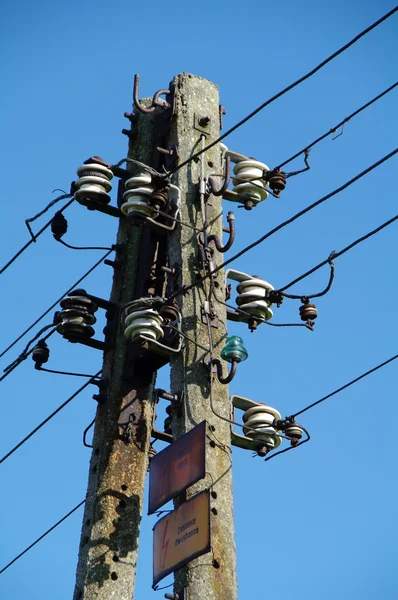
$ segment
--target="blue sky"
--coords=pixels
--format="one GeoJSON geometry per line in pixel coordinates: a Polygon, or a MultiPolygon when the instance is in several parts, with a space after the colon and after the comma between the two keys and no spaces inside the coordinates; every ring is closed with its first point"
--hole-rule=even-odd
{"type": "MultiPolygon", "coordinates": [[[[104,3],[38,1],[9,3],[1,8],[3,82],[1,158],[2,204],[2,264],[30,238],[23,222],[54,198],[53,188],[68,189],[78,167],[92,154],[114,163],[126,155],[127,139],[119,132],[128,125],[122,114],[131,109],[133,75],[141,74],[141,97],[167,86],[174,75],[186,71],[216,82],[226,111],[225,129],[311,68],[393,7],[392,2],[287,2],[283,4],[201,2],[104,3]]],[[[396,448],[393,425],[398,420],[395,362],[299,418],[312,435],[311,443],[267,463],[236,448],[233,458],[239,599],[277,594],[280,600],[295,596],[307,600],[395,598],[396,585],[396,448]]],[[[319,315],[314,334],[302,328],[280,329],[262,326],[252,335],[243,324],[230,324],[229,333],[241,335],[250,354],[230,387],[231,392],[273,405],[284,415],[291,414],[396,353],[396,223],[336,261],[336,278],[330,293],[317,302],[319,315]]],[[[394,16],[309,80],[267,108],[225,141],[229,147],[274,167],[396,81],[398,15],[394,16]]],[[[82,446],[82,432],[95,415],[91,389],[84,392],[0,467],[2,535],[0,568],[85,497],[90,451],[82,446]]],[[[279,288],[328,256],[395,215],[395,157],[345,191],[286,228],[234,263],[234,268],[263,277],[279,288]]],[[[342,136],[333,141],[329,137],[310,152],[311,172],[292,179],[280,200],[270,199],[251,212],[242,211],[225,201],[225,210],[236,210],[237,239],[231,255],[285,219],[337,187],[394,149],[397,140],[396,89],[347,125],[342,136]]],[[[99,252],[73,252],[56,243],[48,230],[1,277],[1,340],[4,348],[100,257],[99,252]]],[[[0,576],[0,595],[6,599],[70,599],[73,590],[82,515],[82,509],[0,576]]],[[[1,383],[0,452],[2,456],[82,384],[78,379],[36,372],[30,357],[1,383]]],[[[65,213],[70,226],[64,240],[76,245],[111,245],[115,239],[117,220],[88,211],[76,203],[65,213]]],[[[70,344],[53,335],[49,368],[96,373],[102,365],[100,352],[70,344]]],[[[152,530],[155,516],[143,518],[136,599],[162,598],[164,593],[151,591],[152,530]]],[[[108,298],[112,270],[103,264],[84,283],[90,293],[108,298]]],[[[329,277],[327,267],[296,286],[298,294],[322,288],[329,277]]],[[[274,320],[289,322],[298,318],[298,304],[285,302],[274,320]]],[[[2,370],[21,352],[29,335],[1,359],[2,370]]],[[[168,388],[168,370],[159,372],[159,386],[168,388]]],[[[49,219],[50,213],[34,223],[36,230],[49,219]]],[[[290,168],[301,168],[300,158],[290,168]]]]}

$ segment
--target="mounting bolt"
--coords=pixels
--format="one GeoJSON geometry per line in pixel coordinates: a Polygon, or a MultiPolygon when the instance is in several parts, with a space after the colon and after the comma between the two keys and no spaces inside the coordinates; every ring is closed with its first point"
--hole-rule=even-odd
{"type": "Polygon", "coordinates": [[[211,118],[207,116],[204,116],[199,118],[198,122],[201,127],[206,127],[209,125],[211,118]]]}

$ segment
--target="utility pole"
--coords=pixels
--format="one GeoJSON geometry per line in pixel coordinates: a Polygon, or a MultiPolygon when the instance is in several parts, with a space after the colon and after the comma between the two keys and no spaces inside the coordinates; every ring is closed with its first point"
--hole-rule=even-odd
{"type": "MultiPolygon", "coordinates": [[[[218,145],[177,171],[167,183],[162,178],[162,166],[173,168],[173,159],[184,160],[219,137],[220,121],[218,88],[210,82],[186,73],[174,77],[169,90],[159,90],[152,99],[138,102],[138,76],[135,81],[134,98],[137,114],[127,116],[131,122],[129,158],[141,162],[137,176],[126,185],[128,201],[121,207],[124,217],[113,208],[102,211],[121,217],[117,240],[118,252],[110,301],[120,309],[113,346],[105,352],[102,376],[109,383],[107,391],[100,394],[96,419],[87,495],[81,538],[74,600],[133,600],[140,525],[151,432],[154,416],[154,385],[157,368],[171,360],[171,394],[182,399],[182,404],[172,403],[170,407],[173,439],[178,439],[205,419],[209,425],[206,443],[206,477],[192,486],[175,500],[177,505],[203,490],[210,490],[211,551],[175,572],[175,598],[187,600],[237,600],[232,483],[231,431],[230,427],[231,405],[227,386],[211,375],[209,358],[218,359],[226,338],[226,310],[223,304],[216,301],[216,291],[222,297],[225,286],[225,274],[221,271],[176,300],[181,316],[181,332],[192,341],[185,339],[183,349],[171,351],[166,359],[142,352],[146,337],[134,337],[130,344],[125,338],[123,307],[135,300],[152,303],[147,331],[154,335],[161,329],[156,323],[157,302],[161,304],[160,314],[172,315],[177,307],[163,300],[215,268],[222,260],[222,254],[214,248],[214,235],[221,241],[223,228],[221,196],[209,195],[205,184],[205,176],[223,173],[221,149],[218,145]],[[173,216],[160,231],[156,221],[160,205],[170,208],[171,194],[178,192],[180,207],[176,227],[173,216]],[[142,163],[156,170],[154,178],[143,179],[142,163]],[[165,93],[168,103],[159,99],[165,93]]],[[[142,314],[133,302],[131,317],[141,328],[142,314]]],[[[167,331],[170,316],[163,319],[164,342],[167,346],[167,331]]],[[[137,324],[130,321],[126,331],[136,331],[137,324]]],[[[156,432],[159,438],[171,441],[171,436],[156,432]]],[[[86,203],[83,186],[82,201],[86,203]]]]}
{"type": "MultiPolygon", "coordinates": [[[[108,600],[113,597],[122,600],[132,600],[134,592],[140,524],[142,513],[144,487],[148,463],[148,451],[154,411],[153,400],[153,387],[156,374],[152,369],[137,368],[137,361],[129,357],[122,315],[119,317],[115,334],[115,346],[104,354],[102,377],[109,379],[106,401],[98,405],[79,553],[74,600],[108,600]]],[[[136,297],[148,295],[149,266],[156,253],[156,244],[151,233],[143,227],[134,227],[128,218],[121,218],[117,236],[117,243],[121,248],[117,255],[121,263],[115,265],[113,284],[110,301],[121,307],[136,297]]],[[[156,122],[160,108],[153,113],[133,115],[131,119],[134,136],[130,134],[129,157],[151,164],[155,142],[156,122]]],[[[144,107],[151,102],[143,100],[144,107]]]]}
{"type": "MultiPolygon", "coordinates": [[[[172,426],[175,440],[185,434],[203,420],[207,420],[213,433],[207,441],[206,454],[206,478],[189,488],[187,497],[211,486],[211,534],[212,554],[199,557],[175,573],[175,594],[185,589],[187,600],[237,600],[236,561],[234,534],[231,439],[230,424],[214,414],[211,406],[209,373],[203,361],[207,354],[202,348],[209,348],[208,318],[211,322],[215,358],[219,356],[227,335],[225,306],[216,302],[210,291],[210,278],[179,298],[182,321],[182,331],[195,342],[184,341],[184,350],[171,361],[171,388],[173,393],[184,392],[182,416],[173,415],[172,426]]],[[[219,92],[215,84],[190,74],[184,73],[174,78],[175,99],[175,115],[171,125],[170,146],[176,144],[181,161],[185,159],[220,136],[219,92]]],[[[192,161],[177,172],[173,181],[180,189],[182,197],[181,221],[199,229],[203,229],[200,182],[201,175],[219,174],[223,172],[220,147],[217,145],[200,157],[198,162],[192,161]]],[[[170,263],[178,262],[181,266],[180,286],[188,286],[212,267],[201,264],[204,248],[198,239],[198,233],[181,225],[170,237],[170,263]]],[[[208,233],[216,234],[221,241],[222,231],[222,197],[211,195],[207,201],[208,233]]],[[[213,384],[213,401],[215,412],[227,419],[231,419],[231,409],[227,384],[223,385],[215,378],[213,384]]],[[[225,286],[224,274],[221,269],[214,277],[213,286],[221,298],[225,286]]],[[[216,249],[210,259],[214,266],[222,262],[222,255],[216,249]]],[[[221,187],[222,178],[218,178],[221,187]]]]}

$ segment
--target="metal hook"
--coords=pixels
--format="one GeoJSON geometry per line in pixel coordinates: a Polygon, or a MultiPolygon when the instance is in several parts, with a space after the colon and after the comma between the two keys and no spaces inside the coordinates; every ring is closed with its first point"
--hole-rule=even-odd
{"type": "Polygon", "coordinates": [[[236,373],[237,367],[238,362],[236,360],[232,360],[230,370],[227,376],[223,378],[223,370],[222,365],[220,360],[216,359],[212,359],[211,367],[216,367],[217,378],[221,384],[229,384],[233,379],[236,373]]]}
{"type": "Polygon", "coordinates": [[[230,226],[226,230],[229,234],[229,238],[224,247],[218,237],[214,234],[210,234],[207,238],[208,242],[213,241],[218,251],[223,253],[229,250],[232,246],[234,242],[235,238],[235,217],[233,212],[229,211],[227,215],[227,220],[230,226]]]}
{"type": "Polygon", "coordinates": [[[145,107],[140,103],[139,98],[139,87],[140,77],[137,73],[134,77],[134,83],[133,98],[135,107],[141,112],[147,114],[154,112],[157,106],[161,107],[165,109],[172,107],[168,102],[164,100],[160,100],[160,96],[164,94],[168,95],[171,93],[170,90],[160,90],[155,93],[152,100],[152,105],[149,107],[145,107]]]}
{"type": "Polygon", "coordinates": [[[209,176],[207,181],[209,189],[212,194],[216,196],[222,196],[227,189],[230,181],[230,168],[231,160],[230,156],[226,156],[225,166],[224,181],[221,187],[217,191],[215,184],[214,178],[211,176],[209,176]]]}

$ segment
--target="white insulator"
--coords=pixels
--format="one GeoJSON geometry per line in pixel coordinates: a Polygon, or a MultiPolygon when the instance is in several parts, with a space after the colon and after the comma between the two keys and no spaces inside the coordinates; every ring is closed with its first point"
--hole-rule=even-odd
{"type": "Polygon", "coordinates": [[[253,159],[238,161],[233,170],[236,177],[233,180],[233,190],[240,198],[243,202],[246,200],[251,200],[254,205],[264,200],[268,197],[268,193],[266,190],[266,182],[262,179],[265,171],[269,171],[269,167],[263,163],[260,162],[253,159]]]}
{"type": "Polygon", "coordinates": [[[113,175],[112,171],[103,165],[93,162],[81,166],[77,171],[79,178],[75,183],[76,189],[74,196],[77,201],[83,200],[86,198],[99,201],[106,204],[110,202],[110,197],[108,194],[112,188],[110,181],[112,179],[113,175]]]}
{"type": "Polygon", "coordinates": [[[128,179],[125,184],[126,190],[123,195],[124,202],[121,206],[121,210],[125,216],[147,218],[145,217],[155,218],[158,213],[157,209],[152,205],[149,200],[154,190],[152,183],[151,175],[146,173],[142,173],[139,175],[128,179]]]}
{"type": "Polygon", "coordinates": [[[253,277],[240,282],[237,287],[237,290],[239,294],[236,299],[237,306],[251,315],[255,318],[261,318],[265,320],[271,319],[273,315],[271,308],[272,304],[267,298],[269,296],[269,292],[274,290],[273,286],[260,278],[253,277]]]}
{"type": "Polygon", "coordinates": [[[284,432],[286,436],[290,439],[301,439],[303,435],[303,431],[301,427],[300,426],[296,424],[292,424],[286,428],[284,432]]]}
{"type": "Polygon", "coordinates": [[[259,404],[247,410],[243,413],[243,421],[245,425],[243,428],[243,433],[248,437],[254,440],[258,440],[263,441],[266,446],[271,450],[279,446],[281,442],[281,439],[273,425],[275,419],[280,420],[281,416],[277,410],[264,404],[259,404]]]}
{"type": "Polygon", "coordinates": [[[132,308],[131,313],[127,307],[126,312],[128,312],[125,321],[125,329],[124,333],[126,338],[133,342],[140,340],[145,340],[145,338],[157,341],[163,337],[164,333],[161,326],[163,323],[163,319],[158,312],[151,308],[146,308],[141,305],[132,308]]]}

